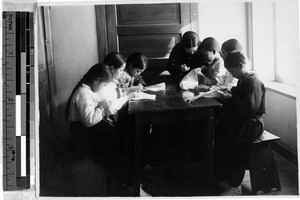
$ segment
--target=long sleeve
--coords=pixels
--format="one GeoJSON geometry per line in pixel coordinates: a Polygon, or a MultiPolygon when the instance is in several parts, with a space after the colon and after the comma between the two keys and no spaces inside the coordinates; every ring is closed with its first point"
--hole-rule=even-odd
{"type": "Polygon", "coordinates": [[[119,89],[117,86],[118,82],[111,82],[111,83],[107,85],[104,89],[105,90],[100,91],[98,94],[101,99],[105,99],[111,102],[111,106],[110,106],[109,110],[111,114],[116,114],[129,99],[127,95],[121,96],[121,98],[118,94],[117,90],[119,89]]]}
{"type": "MultiPolygon", "coordinates": [[[[167,64],[167,69],[175,80],[179,83],[185,75],[195,68],[201,67],[204,63],[202,58],[199,52],[198,51],[193,54],[190,54],[186,52],[182,43],[181,42],[177,44],[176,44],[172,50],[167,64]],[[183,64],[190,68],[188,71],[184,72],[181,71],[180,66],[183,64]]],[[[200,45],[200,44],[201,43],[197,44],[200,45]]]]}
{"type": "Polygon", "coordinates": [[[227,88],[228,90],[232,90],[230,89],[237,85],[238,79],[234,78],[232,74],[226,70],[226,72],[224,76],[222,78],[222,82],[221,80],[219,84],[218,85],[218,86],[227,88]]]}
{"type": "Polygon", "coordinates": [[[172,50],[168,60],[167,67],[167,69],[174,78],[178,79],[182,78],[184,74],[180,71],[180,66],[183,64],[188,64],[186,60],[185,58],[184,60],[184,55],[186,54],[184,51],[184,49],[181,43],[177,43],[172,50]]]}
{"type": "Polygon", "coordinates": [[[258,113],[261,114],[265,113],[265,89],[263,84],[257,79],[255,75],[251,74],[237,86],[237,88],[233,95],[232,107],[235,113],[239,116],[244,119],[248,119],[254,116],[258,113]]]}
{"type": "MultiPolygon", "coordinates": [[[[131,85],[134,79],[127,73],[129,72],[124,71],[123,72],[118,79],[116,84],[117,84],[120,90],[120,95],[122,96],[126,95],[126,93],[129,87],[131,87],[131,85]]],[[[116,88],[115,89],[116,91],[116,88]]]]}
{"type": "Polygon", "coordinates": [[[100,100],[96,94],[87,86],[85,87],[80,87],[73,97],[71,103],[69,120],[72,121],[81,121],[85,127],[90,127],[100,122],[103,118],[103,111],[104,109],[100,103],[99,104],[100,100]]]}
{"type": "Polygon", "coordinates": [[[204,86],[205,85],[209,86],[216,85],[224,85],[224,80],[226,75],[226,71],[222,58],[217,58],[202,71],[205,76],[202,81],[204,86]]]}
{"type": "Polygon", "coordinates": [[[129,99],[127,95],[124,96],[114,100],[112,103],[111,107],[111,111],[114,113],[118,113],[116,112],[121,109],[126,103],[127,101],[128,103],[129,99]]]}
{"type": "Polygon", "coordinates": [[[103,119],[103,115],[101,110],[100,107],[96,107],[94,102],[92,98],[88,96],[80,95],[76,100],[76,104],[80,115],[81,121],[86,127],[90,127],[98,123],[103,119]]]}

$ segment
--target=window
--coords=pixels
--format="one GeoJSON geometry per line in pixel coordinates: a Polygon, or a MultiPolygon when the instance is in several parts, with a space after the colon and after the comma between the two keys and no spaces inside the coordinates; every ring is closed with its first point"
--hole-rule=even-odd
{"type": "Polygon", "coordinates": [[[252,2],[252,21],[253,43],[253,64],[255,69],[264,81],[273,81],[291,85],[296,85],[300,75],[299,58],[299,21],[294,19],[299,19],[298,13],[299,11],[298,1],[292,1],[284,2],[280,1],[272,2],[252,2]]]}

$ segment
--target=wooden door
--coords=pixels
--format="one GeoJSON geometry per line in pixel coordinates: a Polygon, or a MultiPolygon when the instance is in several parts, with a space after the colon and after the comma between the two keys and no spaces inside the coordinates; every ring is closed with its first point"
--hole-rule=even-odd
{"type": "Polygon", "coordinates": [[[56,88],[55,69],[53,60],[52,41],[51,37],[50,14],[50,7],[38,7],[38,69],[39,91],[39,112],[40,116],[39,123],[39,131],[40,173],[40,183],[41,195],[46,194],[46,190],[53,187],[49,184],[59,185],[60,184],[52,180],[57,175],[53,173],[54,166],[56,165],[55,150],[58,135],[55,128],[56,111],[55,100],[56,88]]]}
{"type": "MultiPolygon", "coordinates": [[[[55,121],[57,118],[57,112],[55,100],[56,90],[56,81],[54,61],[53,57],[52,40],[51,34],[50,11],[50,7],[38,7],[38,50],[39,86],[39,98],[40,120],[40,126],[55,128],[57,122],[55,121]]],[[[45,128],[41,127],[40,129],[42,130],[45,128]]],[[[55,135],[53,132],[51,136],[55,135]]]]}
{"type": "Polygon", "coordinates": [[[195,24],[196,4],[182,3],[167,3],[163,4],[133,4],[111,5],[103,7],[104,6],[96,6],[98,36],[99,52],[99,60],[102,61],[105,53],[113,51],[119,51],[124,57],[128,57],[132,52],[141,52],[147,56],[149,60],[149,63],[147,71],[161,71],[165,69],[167,62],[167,60],[173,47],[180,41],[183,33],[194,28],[195,24]],[[107,38],[107,43],[103,42],[107,38]]]}
{"type": "Polygon", "coordinates": [[[40,7],[38,9],[38,59],[39,93],[39,100],[40,122],[40,136],[43,137],[48,135],[44,135],[43,132],[48,130],[52,130],[54,126],[53,105],[52,100],[54,96],[54,90],[52,86],[55,82],[49,79],[54,77],[50,72],[50,68],[54,68],[53,64],[53,60],[51,58],[51,52],[49,52],[49,43],[51,43],[51,38],[48,39],[46,33],[46,21],[47,17],[45,17],[45,12],[46,8],[40,7]]]}

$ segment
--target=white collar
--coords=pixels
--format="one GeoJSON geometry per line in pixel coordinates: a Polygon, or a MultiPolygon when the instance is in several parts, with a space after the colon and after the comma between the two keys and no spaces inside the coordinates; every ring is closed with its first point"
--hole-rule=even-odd
{"type": "Polygon", "coordinates": [[[92,91],[92,88],[89,86],[83,83],[81,86],[88,89],[92,91]]]}

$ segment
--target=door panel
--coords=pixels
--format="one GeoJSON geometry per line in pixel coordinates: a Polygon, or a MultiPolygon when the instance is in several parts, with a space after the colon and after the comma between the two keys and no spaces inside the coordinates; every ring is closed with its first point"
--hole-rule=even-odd
{"type": "Polygon", "coordinates": [[[153,4],[147,5],[143,4],[145,5],[118,5],[117,8],[117,19],[118,25],[131,25],[160,24],[180,24],[181,19],[180,10],[180,4],[153,4]]]}
{"type": "MultiPolygon", "coordinates": [[[[120,35],[119,37],[119,41],[120,45],[119,49],[122,54],[123,55],[127,57],[128,56],[133,52],[143,52],[147,57],[156,58],[164,58],[169,57],[169,55],[171,51],[174,46],[180,39],[180,34],[169,34],[161,35],[155,34],[157,35],[120,35]]],[[[154,67],[160,67],[158,66],[151,66],[154,67]]]]}
{"type": "MultiPolygon", "coordinates": [[[[113,51],[120,52],[124,57],[128,57],[131,53],[140,52],[146,55],[149,61],[147,70],[145,72],[151,71],[164,70],[170,53],[175,44],[179,42],[182,36],[185,31],[191,30],[191,9],[192,4],[186,3],[170,3],[166,4],[124,4],[116,5],[96,6],[97,23],[99,51],[99,60],[103,60],[104,54],[113,51]],[[101,30],[107,29],[107,43],[101,41],[106,38],[101,35],[101,31],[101,30]],[[106,17],[104,21],[104,16],[106,17]]],[[[102,31],[103,35],[106,31],[102,31]]]]}
{"type": "MultiPolygon", "coordinates": [[[[47,63],[49,75],[49,81],[51,92],[51,93],[53,96],[52,100],[53,98],[54,100],[54,96],[56,93],[56,83],[54,61],[53,55],[52,40],[51,30],[50,13],[50,7],[44,7],[44,12],[45,34],[45,41],[46,51],[47,63]]],[[[53,106],[55,106],[53,101],[53,106]]]]}
{"type": "Polygon", "coordinates": [[[53,127],[53,114],[51,102],[52,97],[51,97],[49,81],[48,71],[48,67],[46,54],[45,47],[44,21],[44,17],[43,8],[39,7],[38,12],[38,45],[38,58],[39,64],[38,62],[39,70],[39,99],[40,121],[40,130],[51,130],[53,127]]]}
{"type": "Polygon", "coordinates": [[[183,30],[182,28],[189,25],[188,20],[190,14],[186,8],[190,4],[184,4],[174,3],[172,4],[143,4],[121,5],[116,6],[117,13],[116,14],[116,21],[118,44],[118,50],[123,56],[128,57],[131,53],[139,51],[146,55],[149,60],[149,68],[165,68],[165,64],[164,60],[167,60],[174,45],[180,41],[181,35],[183,30]]]}
{"type": "Polygon", "coordinates": [[[50,12],[50,8],[48,7],[44,7],[43,11],[44,13],[43,17],[44,15],[45,34],[45,42],[47,54],[46,53],[47,59],[47,63],[49,68],[53,67],[54,66],[53,55],[52,45],[51,38],[52,38],[51,35],[50,12]]]}
{"type": "Polygon", "coordinates": [[[52,173],[54,168],[56,167],[54,162],[55,154],[57,139],[59,134],[57,132],[56,120],[58,119],[57,114],[57,109],[55,104],[56,86],[55,69],[52,48],[51,30],[50,19],[50,7],[37,7],[38,13],[38,62],[39,70],[38,74],[39,78],[39,112],[40,116],[39,133],[40,176],[40,187],[41,195],[46,194],[47,189],[49,189],[53,181],[52,181],[55,174],[52,173]]]}
{"type": "Polygon", "coordinates": [[[142,35],[146,33],[150,35],[160,34],[170,34],[174,33],[181,34],[177,31],[182,29],[182,26],[179,24],[175,25],[171,25],[168,24],[166,25],[145,26],[130,26],[132,27],[124,26],[118,26],[118,34],[121,35],[142,35]]]}

